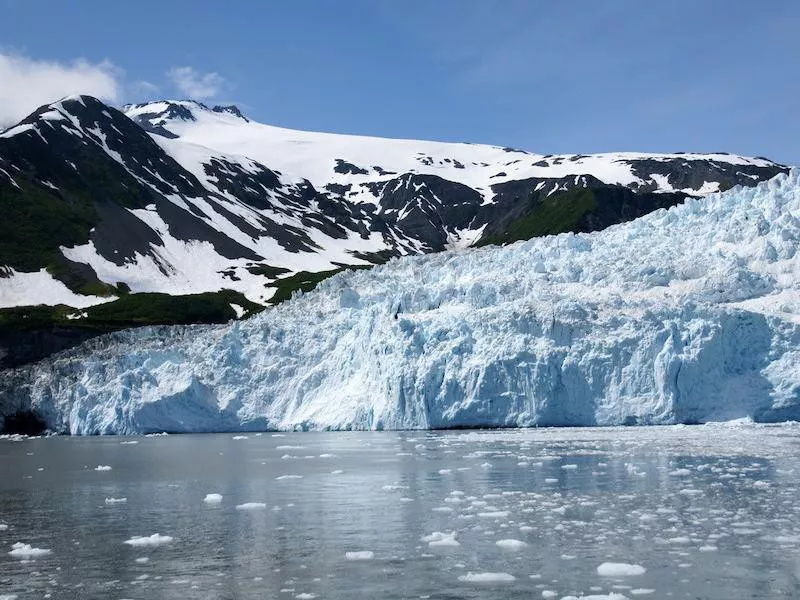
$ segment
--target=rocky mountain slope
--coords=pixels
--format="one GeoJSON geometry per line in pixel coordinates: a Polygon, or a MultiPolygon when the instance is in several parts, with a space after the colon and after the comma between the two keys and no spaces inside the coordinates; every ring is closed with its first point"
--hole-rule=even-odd
{"type": "Polygon", "coordinates": [[[740,188],[664,210],[592,234],[565,234],[497,247],[451,251],[396,260],[368,271],[341,273],[322,283],[312,292],[241,322],[224,325],[137,329],[106,336],[30,367],[0,373],[0,413],[19,423],[33,423],[75,434],[292,429],[350,429],[691,423],[742,418],[770,421],[800,418],[800,171],[748,188],[740,188]]]}
{"type": "Polygon", "coordinates": [[[207,107],[191,100],[128,106],[121,112],[89,96],[75,96],[43,107],[0,136],[0,365],[23,362],[103,331],[147,323],[222,322],[254,313],[347,267],[366,268],[394,257],[511,241],[566,231],[588,232],[631,219],[694,196],[766,180],[788,169],[769,160],[722,154],[664,154],[542,155],[492,146],[383,139],[288,130],[251,122],[234,107],[207,107]]]}

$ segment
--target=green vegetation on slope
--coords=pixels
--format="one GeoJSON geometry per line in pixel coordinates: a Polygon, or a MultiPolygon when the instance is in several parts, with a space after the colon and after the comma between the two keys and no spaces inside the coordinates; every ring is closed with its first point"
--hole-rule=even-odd
{"type": "Polygon", "coordinates": [[[482,246],[493,244],[505,244],[537,237],[579,230],[578,225],[585,216],[597,208],[597,199],[594,191],[590,189],[577,188],[572,190],[545,198],[531,210],[515,221],[511,223],[505,232],[501,234],[481,239],[477,245],[482,246]]]}
{"type": "Polygon", "coordinates": [[[265,308],[248,300],[241,293],[231,290],[179,296],[157,293],[144,293],[125,295],[116,300],[84,309],[75,309],[64,305],[52,306],[41,305],[0,309],[0,334],[47,329],[54,327],[78,328],[103,333],[136,326],[202,323],[224,323],[236,318],[236,313],[231,304],[239,305],[246,311],[245,316],[251,316],[265,308]]]}
{"type": "Polygon", "coordinates": [[[18,165],[12,181],[4,177],[0,179],[0,266],[8,266],[19,271],[30,272],[44,268],[73,291],[80,294],[109,295],[120,293],[115,287],[101,282],[92,270],[70,262],[60,253],[60,247],[71,247],[88,243],[92,229],[100,223],[97,207],[99,203],[114,204],[127,208],[141,208],[150,201],[145,190],[118,164],[97,147],[83,143],[67,134],[52,133],[45,145],[37,134],[24,134],[0,141],[0,156],[13,157],[18,165]],[[70,163],[64,160],[65,155],[70,156],[70,163]]]}
{"type": "Polygon", "coordinates": [[[49,191],[44,190],[22,177],[16,177],[21,189],[8,185],[0,186],[0,210],[3,216],[0,222],[0,262],[21,271],[36,271],[48,265],[56,264],[61,256],[59,246],[69,247],[86,243],[91,229],[97,222],[97,215],[91,203],[78,200],[68,202],[49,191]]]}
{"type": "Polygon", "coordinates": [[[276,305],[291,298],[293,293],[299,290],[305,293],[311,291],[322,281],[336,274],[346,270],[354,269],[368,269],[375,265],[347,265],[332,270],[317,272],[313,272],[301,271],[293,275],[275,280],[268,286],[277,288],[275,293],[269,301],[272,305],[276,305]]]}

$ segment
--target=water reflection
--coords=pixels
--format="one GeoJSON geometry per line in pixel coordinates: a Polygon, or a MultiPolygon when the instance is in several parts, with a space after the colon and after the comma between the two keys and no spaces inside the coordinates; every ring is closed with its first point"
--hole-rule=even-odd
{"type": "Polygon", "coordinates": [[[138,438],[138,444],[122,444],[120,438],[60,438],[0,442],[0,522],[9,526],[0,532],[0,590],[25,597],[182,599],[187,598],[521,598],[618,593],[630,598],[771,598],[800,596],[800,538],[797,459],[800,452],[799,427],[718,427],[543,430],[488,432],[318,433],[184,436],[138,438]],[[51,555],[26,562],[5,554],[16,541],[52,550],[51,555]],[[615,577],[600,576],[597,567],[606,561],[644,566],[645,574],[615,577]],[[172,536],[172,543],[150,547],[130,547],[124,540],[155,533],[172,536]],[[436,531],[453,543],[438,544],[422,540],[436,531]],[[347,553],[373,552],[372,560],[347,560],[347,553]],[[221,504],[203,503],[207,493],[222,494],[221,504]],[[264,508],[236,510],[243,503],[264,503],[264,508]],[[106,504],[105,498],[127,498],[126,503],[106,504]],[[97,465],[111,465],[111,471],[94,471],[97,465]]]}

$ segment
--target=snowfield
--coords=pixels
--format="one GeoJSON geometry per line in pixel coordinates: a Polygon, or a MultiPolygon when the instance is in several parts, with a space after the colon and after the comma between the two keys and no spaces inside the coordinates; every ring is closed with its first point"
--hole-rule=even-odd
{"type": "Polygon", "coordinates": [[[358,193],[352,198],[365,202],[375,202],[376,198],[363,183],[392,180],[399,173],[414,172],[440,176],[481,191],[486,203],[494,202],[491,186],[503,182],[535,177],[559,178],[568,176],[591,175],[608,184],[631,185],[655,184],[660,191],[681,191],[694,195],[712,193],[720,188],[715,182],[705,182],[701,187],[676,190],[664,176],[650,175],[644,180],[635,173],[630,161],[649,159],[660,162],[671,160],[711,160],[726,164],[768,167],[773,164],[770,160],[720,153],[644,153],[622,152],[585,155],[581,154],[545,155],[492,145],[401,139],[304,131],[272,126],[248,120],[231,112],[210,110],[197,102],[186,100],[153,102],[124,107],[125,114],[132,119],[165,129],[180,141],[158,140],[176,160],[203,180],[206,176],[196,157],[192,148],[204,147],[229,156],[242,155],[279,171],[295,182],[307,179],[320,190],[329,183],[354,185],[358,193]],[[338,160],[352,166],[349,170],[336,169],[338,160]],[[169,113],[177,108],[185,116],[173,116],[169,113]],[[376,166],[385,173],[376,178],[376,166]]]}
{"type": "Polygon", "coordinates": [[[751,418],[758,421],[800,419],[800,264],[797,253],[800,236],[800,170],[750,188],[737,188],[588,235],[567,234],[498,247],[464,250],[400,259],[367,271],[343,273],[322,283],[315,291],[248,320],[224,326],[149,328],[113,334],[30,367],[0,374],[0,399],[5,414],[31,406],[53,429],[74,434],[260,430],[265,429],[368,429],[564,425],[664,424],[751,418]]]}

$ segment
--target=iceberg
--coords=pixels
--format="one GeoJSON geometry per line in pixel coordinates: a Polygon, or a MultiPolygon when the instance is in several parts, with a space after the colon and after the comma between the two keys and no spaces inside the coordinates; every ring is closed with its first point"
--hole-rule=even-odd
{"type": "Polygon", "coordinates": [[[74,434],[335,429],[409,429],[695,423],[741,419],[768,422],[800,418],[800,171],[795,170],[752,188],[734,188],[592,234],[565,234],[508,245],[397,259],[368,271],[344,272],[320,284],[317,289],[249,319],[226,325],[140,328],[108,335],[30,366],[0,373],[0,409],[3,415],[33,410],[52,430],[74,434]]]}

